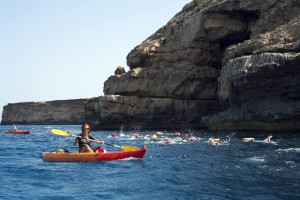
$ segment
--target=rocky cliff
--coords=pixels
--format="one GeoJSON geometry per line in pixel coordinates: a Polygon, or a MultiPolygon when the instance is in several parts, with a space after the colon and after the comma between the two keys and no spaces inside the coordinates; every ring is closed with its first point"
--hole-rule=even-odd
{"type": "Polygon", "coordinates": [[[18,124],[81,124],[85,119],[84,110],[84,106],[87,100],[88,99],[76,99],[74,100],[64,100],[41,102],[30,102],[9,104],[3,107],[2,119],[1,123],[2,125],[15,123],[18,124]]]}
{"type": "Polygon", "coordinates": [[[266,130],[289,131],[300,130],[300,0],[294,0],[195,0],[188,4],[165,25],[130,52],[127,57],[127,64],[130,70],[126,72],[122,67],[118,67],[114,75],[108,78],[104,85],[104,96],[89,99],[22,103],[4,105],[1,124],[81,124],[83,120],[90,121],[96,129],[173,129],[207,128],[213,130],[266,130]]]}
{"type": "Polygon", "coordinates": [[[128,127],[135,126],[142,128],[207,128],[215,130],[300,130],[300,96],[299,67],[300,52],[300,0],[222,0],[195,0],[187,5],[164,26],[131,51],[127,57],[127,64],[131,69],[127,72],[119,70],[104,83],[104,96],[90,99],[85,106],[86,119],[92,122],[95,127],[101,129],[117,129],[124,125],[128,127]]]}

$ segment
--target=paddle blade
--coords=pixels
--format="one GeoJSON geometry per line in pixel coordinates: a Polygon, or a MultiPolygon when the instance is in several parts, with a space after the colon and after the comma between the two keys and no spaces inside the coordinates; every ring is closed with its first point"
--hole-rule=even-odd
{"type": "Polygon", "coordinates": [[[52,129],[51,132],[52,133],[57,135],[66,136],[72,136],[72,134],[66,132],[61,130],[56,129],[52,129]]]}
{"type": "Polygon", "coordinates": [[[120,146],[120,148],[124,151],[134,151],[139,150],[139,148],[134,146],[120,146]]]}

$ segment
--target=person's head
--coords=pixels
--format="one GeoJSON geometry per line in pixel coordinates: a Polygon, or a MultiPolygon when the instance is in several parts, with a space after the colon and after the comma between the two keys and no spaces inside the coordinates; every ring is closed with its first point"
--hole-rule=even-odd
{"type": "Polygon", "coordinates": [[[85,122],[84,122],[82,126],[82,133],[86,133],[89,134],[91,130],[91,127],[89,123],[85,122]]]}

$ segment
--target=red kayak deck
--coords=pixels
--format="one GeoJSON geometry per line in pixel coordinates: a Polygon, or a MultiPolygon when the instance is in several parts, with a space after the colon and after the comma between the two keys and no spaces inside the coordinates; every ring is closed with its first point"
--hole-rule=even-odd
{"type": "Polygon", "coordinates": [[[5,133],[10,134],[28,134],[31,132],[28,130],[22,130],[16,131],[10,130],[6,130],[5,133]]]}
{"type": "Polygon", "coordinates": [[[144,156],[146,152],[146,148],[141,148],[141,149],[133,151],[127,151],[103,152],[103,149],[99,149],[97,155],[94,155],[94,153],[89,153],[69,152],[43,152],[42,155],[43,159],[47,161],[54,162],[93,162],[106,161],[110,161],[128,158],[136,158],[143,159],[144,156]]]}

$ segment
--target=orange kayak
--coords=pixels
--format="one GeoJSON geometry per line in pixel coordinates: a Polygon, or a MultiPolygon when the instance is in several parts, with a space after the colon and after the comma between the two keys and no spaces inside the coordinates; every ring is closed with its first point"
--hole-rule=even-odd
{"type": "Polygon", "coordinates": [[[16,131],[10,130],[6,130],[5,133],[19,134],[29,134],[30,131],[28,130],[20,130],[16,131]]]}
{"type": "Polygon", "coordinates": [[[93,153],[89,153],[69,152],[43,152],[42,155],[43,159],[47,161],[54,162],[93,162],[106,161],[110,161],[128,158],[136,158],[143,159],[144,156],[146,152],[146,148],[142,148],[137,150],[131,151],[118,151],[106,152],[103,148],[99,148],[96,155],[93,153]]]}

